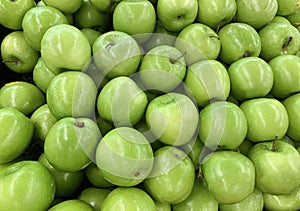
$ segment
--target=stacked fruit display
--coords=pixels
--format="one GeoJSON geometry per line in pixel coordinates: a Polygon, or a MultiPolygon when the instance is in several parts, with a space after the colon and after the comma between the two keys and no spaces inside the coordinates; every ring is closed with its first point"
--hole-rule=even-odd
{"type": "Polygon", "coordinates": [[[0,211],[83,210],[125,211],[143,210],[179,211],[202,210],[247,210],[251,211],[270,210],[300,210],[300,108],[300,13],[299,0],[62,0],[0,0],[0,24],[4,33],[1,45],[2,66],[0,71],[2,83],[0,91],[0,211]]]}

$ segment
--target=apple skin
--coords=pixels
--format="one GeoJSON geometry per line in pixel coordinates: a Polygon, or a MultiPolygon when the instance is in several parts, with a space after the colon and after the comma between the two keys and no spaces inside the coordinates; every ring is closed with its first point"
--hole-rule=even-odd
{"type": "Polygon", "coordinates": [[[255,167],[255,173],[256,177],[255,182],[255,186],[262,191],[266,193],[279,195],[284,194],[288,194],[300,185],[300,156],[297,150],[293,146],[288,143],[278,140],[272,141],[258,143],[254,145],[251,149],[248,154],[249,159],[252,161],[255,167]]]}
{"type": "Polygon", "coordinates": [[[164,27],[165,28],[170,31],[180,32],[184,27],[185,27],[189,25],[194,22],[197,17],[198,11],[198,4],[197,0],[187,0],[189,1],[183,0],[158,0],[157,3],[156,7],[156,11],[158,18],[161,22],[164,27]]]}
{"type": "Polygon", "coordinates": [[[232,63],[228,68],[228,74],[230,79],[231,87],[231,95],[235,98],[241,101],[253,98],[264,97],[270,92],[273,86],[274,81],[274,77],[273,72],[271,66],[267,62],[262,59],[258,57],[247,57],[238,60],[232,63]]]}
{"type": "Polygon", "coordinates": [[[88,180],[94,187],[99,188],[111,188],[115,186],[104,178],[102,172],[93,161],[91,164],[90,164],[84,169],[86,177],[88,180]]]}
{"type": "Polygon", "coordinates": [[[117,1],[107,0],[90,0],[90,2],[98,11],[103,12],[108,12],[112,9],[113,9],[115,4],[116,4],[117,1]]]}
{"type": "Polygon", "coordinates": [[[38,60],[39,56],[39,52],[33,48],[31,46],[27,41],[25,38],[24,33],[23,31],[13,31],[5,36],[1,43],[1,56],[3,61],[8,68],[13,71],[19,73],[28,73],[32,71],[38,60]]]}
{"type": "Polygon", "coordinates": [[[220,51],[219,57],[225,64],[230,64],[237,60],[241,58],[252,56],[257,58],[261,52],[261,40],[259,35],[257,31],[251,26],[247,24],[243,23],[236,22],[227,24],[221,28],[218,34],[222,47],[220,51]]]}
{"type": "Polygon", "coordinates": [[[36,7],[32,8],[26,12],[22,21],[22,27],[24,34],[25,38],[28,42],[34,49],[39,51],[41,47],[41,40],[45,32],[52,26],[60,24],[67,24],[68,22],[64,14],[56,8],[48,6],[44,6],[42,7],[36,7]]]}
{"type": "Polygon", "coordinates": [[[82,200],[90,204],[96,210],[101,210],[101,207],[103,202],[106,197],[111,191],[111,189],[104,189],[92,187],[87,187],[89,188],[86,188],[79,194],[78,199],[82,200]]]}
{"type": "Polygon", "coordinates": [[[170,204],[175,204],[179,203],[183,201],[189,196],[192,191],[194,186],[195,172],[194,165],[192,161],[187,154],[183,151],[175,147],[171,146],[164,146],[155,151],[155,160],[153,168],[151,173],[147,179],[143,182],[145,189],[153,199],[162,202],[166,202],[170,204]]]}
{"type": "Polygon", "coordinates": [[[82,31],[81,32],[85,35],[89,42],[92,47],[95,41],[102,33],[99,31],[95,29],[88,28],[84,28],[80,30],[82,31]]]}
{"type": "Polygon", "coordinates": [[[0,171],[0,192],[2,197],[0,197],[0,204],[1,210],[6,211],[19,210],[30,211],[34,211],[47,210],[54,198],[55,192],[55,183],[53,178],[51,174],[46,167],[45,167],[37,161],[20,161],[9,166],[5,168],[0,171]]]}
{"type": "Polygon", "coordinates": [[[156,206],[153,200],[144,190],[134,187],[118,187],[114,189],[107,195],[102,204],[101,211],[123,210],[138,210],[157,211],[156,206]]]}
{"type": "Polygon", "coordinates": [[[255,168],[253,164],[249,158],[244,155],[234,151],[228,151],[222,150],[220,151],[216,151],[206,157],[202,162],[201,166],[202,174],[208,187],[208,189],[219,203],[235,203],[240,201],[244,199],[250,195],[254,191],[255,185],[255,168]],[[235,173],[239,171],[239,174],[235,173]]]}
{"type": "Polygon", "coordinates": [[[170,211],[172,210],[172,206],[168,203],[166,202],[162,202],[154,200],[157,210],[158,211],[170,211]]]}
{"type": "Polygon", "coordinates": [[[41,0],[43,1],[45,5],[54,7],[61,11],[61,12],[69,14],[75,13],[80,7],[82,4],[83,0],[62,0],[59,2],[58,2],[55,0],[41,0]]]}
{"type": "Polygon", "coordinates": [[[298,79],[300,76],[300,57],[299,57],[295,55],[290,55],[284,54],[286,55],[280,55],[272,59],[272,60],[268,62],[272,69],[274,77],[274,83],[271,92],[272,95],[280,99],[281,99],[285,98],[294,93],[296,93],[300,91],[300,82],[298,79]]]}
{"type": "Polygon", "coordinates": [[[281,102],[276,99],[268,98],[254,98],[256,99],[245,100],[240,106],[244,113],[246,117],[248,125],[248,131],[246,136],[249,140],[255,142],[275,140],[273,139],[276,137],[280,139],[286,134],[288,128],[289,120],[288,114],[284,106],[281,102]]]}
{"type": "Polygon", "coordinates": [[[298,7],[299,9],[299,1],[297,0],[278,0],[277,3],[278,1],[278,6],[277,15],[283,16],[287,16],[294,13],[294,11],[295,13],[298,7]]]}
{"type": "Polygon", "coordinates": [[[22,28],[22,21],[25,14],[29,9],[33,8],[36,4],[34,0],[16,1],[4,0],[6,1],[1,1],[0,6],[0,24],[7,28],[14,30],[21,30],[22,28]]]}
{"type": "Polygon", "coordinates": [[[10,107],[5,108],[0,108],[0,121],[2,129],[0,133],[0,163],[7,163],[12,161],[21,155],[26,149],[29,145],[33,136],[34,130],[34,126],[32,122],[22,113],[17,109],[10,107]]]}
{"type": "Polygon", "coordinates": [[[289,125],[287,133],[288,136],[295,141],[300,141],[300,128],[299,130],[300,118],[299,112],[300,106],[300,93],[298,93],[288,97],[283,101],[283,105],[284,105],[288,113],[289,117],[289,125]]]}
{"type": "Polygon", "coordinates": [[[94,211],[94,209],[91,205],[84,201],[79,199],[71,199],[67,200],[64,200],[51,207],[48,211],[83,211],[94,211]]]}

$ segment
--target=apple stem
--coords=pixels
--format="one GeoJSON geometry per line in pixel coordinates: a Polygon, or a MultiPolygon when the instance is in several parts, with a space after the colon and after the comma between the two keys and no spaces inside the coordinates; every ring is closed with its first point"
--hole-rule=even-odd
{"type": "Polygon", "coordinates": [[[109,50],[111,47],[115,45],[115,43],[113,41],[112,43],[108,43],[105,47],[105,49],[109,50]]]}
{"type": "Polygon", "coordinates": [[[176,59],[170,58],[170,62],[173,64],[174,64],[187,54],[187,52],[185,52],[182,54],[177,58],[176,59]]]}
{"type": "Polygon", "coordinates": [[[75,122],[74,126],[75,125],[77,127],[81,128],[85,127],[85,123],[83,122],[75,122]]]}
{"type": "Polygon", "coordinates": [[[278,138],[278,136],[275,136],[274,141],[273,140],[271,151],[277,151],[278,149],[278,147],[276,145],[278,138]]]}
{"type": "Polygon", "coordinates": [[[220,38],[218,36],[212,35],[208,37],[210,38],[214,38],[220,40],[220,38]]]}

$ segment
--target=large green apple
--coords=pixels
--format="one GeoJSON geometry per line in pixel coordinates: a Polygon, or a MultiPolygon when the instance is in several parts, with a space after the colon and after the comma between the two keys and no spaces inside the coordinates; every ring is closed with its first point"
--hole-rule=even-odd
{"type": "Polygon", "coordinates": [[[227,64],[230,64],[237,60],[241,58],[252,56],[257,58],[260,54],[261,50],[261,40],[259,35],[257,31],[253,27],[248,24],[238,22],[235,22],[224,25],[226,26],[222,27],[218,33],[222,48],[221,48],[219,56],[222,61],[227,64]]]}
{"type": "Polygon", "coordinates": [[[85,211],[94,211],[94,210],[93,206],[86,202],[82,200],[78,199],[67,199],[69,200],[64,200],[53,206],[49,209],[47,210],[50,211],[85,211]]]}
{"type": "Polygon", "coordinates": [[[93,162],[90,164],[84,169],[86,177],[91,184],[95,187],[100,188],[110,188],[114,187],[114,185],[105,179],[103,175],[101,170],[97,167],[96,163],[93,162]]]}
{"type": "Polygon", "coordinates": [[[196,106],[190,98],[183,94],[173,92],[161,95],[153,99],[148,105],[146,109],[145,118],[147,125],[153,133],[158,140],[165,144],[170,145],[182,145],[190,141],[193,137],[197,129],[199,120],[199,114],[196,106]]]}
{"type": "Polygon", "coordinates": [[[297,8],[299,8],[300,4],[299,6],[299,1],[297,0],[277,0],[278,4],[278,6],[277,15],[282,16],[287,16],[296,12],[297,8]]]}
{"type": "Polygon", "coordinates": [[[194,164],[187,154],[183,151],[175,147],[171,146],[164,146],[155,151],[155,160],[153,168],[151,173],[147,179],[143,182],[144,186],[151,197],[158,201],[165,202],[172,204],[176,204],[183,201],[189,196],[192,191],[194,186],[195,172],[194,164]]]}
{"type": "Polygon", "coordinates": [[[32,71],[38,60],[39,56],[39,52],[33,48],[31,46],[27,41],[25,38],[24,33],[23,31],[13,31],[5,36],[1,43],[1,52],[2,60],[4,63],[9,69],[18,73],[28,73],[32,71]]]}
{"type": "Polygon", "coordinates": [[[188,67],[185,79],[184,80],[185,88],[188,93],[190,92],[197,102],[198,106],[203,107],[215,100],[226,100],[230,93],[230,79],[227,70],[223,64],[216,60],[203,60],[192,65],[188,67]]]}
{"type": "Polygon", "coordinates": [[[34,130],[34,126],[32,122],[22,113],[14,108],[9,107],[7,108],[0,108],[0,122],[1,126],[0,135],[0,163],[6,163],[11,161],[15,159],[21,155],[26,149],[29,145],[33,136],[34,130]]]}
{"type": "Polygon", "coordinates": [[[82,1],[84,0],[62,0],[58,2],[59,1],[53,0],[41,0],[43,1],[45,5],[54,7],[58,9],[62,12],[64,13],[71,14],[75,12],[79,9],[82,4],[82,1]]]}
{"type": "Polygon", "coordinates": [[[54,198],[55,192],[55,183],[53,178],[51,174],[46,167],[36,161],[20,161],[5,168],[0,171],[0,206],[2,211],[22,210],[23,211],[36,211],[47,210],[52,202],[54,198]]]}
{"type": "Polygon", "coordinates": [[[107,189],[91,187],[87,187],[89,188],[86,188],[82,191],[80,193],[78,197],[78,199],[82,200],[90,204],[96,211],[100,211],[102,206],[102,204],[107,195],[111,192],[111,189],[107,189]]]}
{"type": "Polygon", "coordinates": [[[288,113],[289,117],[289,125],[287,133],[287,135],[295,141],[300,141],[300,127],[299,129],[300,121],[300,115],[299,111],[300,107],[300,93],[298,93],[288,97],[283,101],[283,105],[284,105],[288,113]]]}
{"type": "Polygon", "coordinates": [[[37,50],[40,50],[41,46],[41,41],[44,34],[50,27],[55,25],[62,24],[67,24],[68,22],[65,16],[62,12],[55,8],[50,6],[45,6],[41,7],[35,7],[26,12],[22,21],[22,27],[24,34],[25,38],[32,47],[37,50]]]}
{"type": "Polygon", "coordinates": [[[289,120],[288,114],[284,106],[281,102],[276,99],[272,98],[254,98],[256,99],[251,99],[243,102],[240,107],[243,111],[245,115],[247,120],[248,126],[247,138],[251,141],[256,142],[273,140],[275,137],[282,138],[286,133],[288,128],[289,120]]]}
{"type": "Polygon", "coordinates": [[[278,140],[274,140],[276,141],[271,141],[258,143],[254,145],[251,149],[248,154],[249,160],[250,158],[255,167],[255,184],[257,188],[266,193],[279,195],[282,194],[288,194],[300,185],[300,156],[297,150],[293,146],[288,143],[278,140]]]}
{"type": "Polygon", "coordinates": [[[264,97],[270,92],[273,86],[274,81],[274,77],[273,72],[271,66],[267,62],[262,59],[258,57],[247,57],[238,60],[232,63],[228,68],[228,74],[230,79],[231,87],[231,95],[235,98],[242,101],[253,98],[264,97]]]}
{"type": "Polygon", "coordinates": [[[234,203],[239,202],[247,197],[254,191],[255,183],[255,168],[253,164],[250,159],[244,155],[235,151],[227,151],[216,151],[211,154],[202,162],[201,167],[202,173],[209,190],[215,198],[219,203],[234,203]]]}
{"type": "Polygon", "coordinates": [[[136,187],[118,187],[114,189],[106,196],[106,197],[103,202],[101,207],[101,211],[123,210],[130,210],[157,211],[156,206],[153,200],[149,195],[148,193],[143,190],[136,187]]]}

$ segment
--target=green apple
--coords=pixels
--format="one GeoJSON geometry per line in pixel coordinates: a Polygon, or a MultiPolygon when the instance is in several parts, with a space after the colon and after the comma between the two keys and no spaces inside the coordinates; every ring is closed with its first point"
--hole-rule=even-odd
{"type": "MultiPolygon", "coordinates": [[[[91,62],[81,71],[84,73],[88,75],[94,82],[99,92],[107,83],[108,83],[110,79],[103,73],[103,71],[98,68],[93,60],[91,60],[91,62]]],[[[90,41],[92,42],[91,39],[90,41]]]]}
{"type": "Polygon", "coordinates": [[[144,190],[134,187],[118,187],[114,189],[106,196],[106,197],[103,202],[101,207],[101,211],[123,210],[142,210],[153,211],[157,211],[156,206],[152,198],[144,190]]]}
{"type": "Polygon", "coordinates": [[[189,196],[192,191],[194,186],[195,172],[194,165],[192,161],[187,154],[183,151],[175,147],[171,146],[164,146],[155,151],[155,160],[153,168],[151,173],[147,179],[143,182],[146,190],[150,195],[154,199],[161,202],[166,202],[171,204],[175,204],[179,203],[183,201],[189,196]]]}
{"type": "Polygon", "coordinates": [[[183,94],[172,92],[165,94],[161,95],[153,99],[148,105],[145,115],[145,119],[148,127],[153,133],[158,140],[165,144],[170,145],[175,145],[177,146],[185,144],[190,141],[193,137],[197,129],[199,120],[199,116],[197,108],[193,101],[190,98],[183,94]]]}
{"type": "Polygon", "coordinates": [[[47,135],[44,144],[44,152],[49,163],[55,168],[62,171],[73,172],[77,171],[82,170],[90,164],[94,160],[95,154],[95,150],[101,137],[100,131],[96,123],[92,120],[88,118],[78,118],[66,117],[59,120],[52,126],[47,135]]]}
{"type": "Polygon", "coordinates": [[[256,29],[260,29],[261,28],[270,22],[275,16],[277,14],[278,6],[277,0],[253,0],[249,1],[243,0],[237,0],[236,3],[237,6],[236,21],[246,23],[250,25],[256,29]]]}
{"type": "Polygon", "coordinates": [[[180,31],[178,35],[175,43],[175,47],[179,49],[183,53],[185,53],[185,57],[187,65],[191,65],[199,61],[208,59],[213,60],[217,58],[219,54],[221,48],[221,44],[218,36],[216,32],[211,28],[206,25],[199,23],[194,23],[187,26],[180,31]]]}
{"type": "Polygon", "coordinates": [[[35,7],[36,4],[34,0],[22,0],[24,1],[19,0],[15,1],[9,0],[4,0],[0,2],[0,24],[7,28],[14,30],[21,30],[22,28],[22,21],[24,16],[27,11],[34,7],[35,7]]]}
{"type": "Polygon", "coordinates": [[[277,22],[269,24],[266,25],[258,31],[261,41],[261,52],[260,57],[265,60],[268,61],[277,56],[284,54],[296,54],[298,51],[300,47],[300,32],[293,26],[289,23],[280,23],[277,22]]]}
{"type": "Polygon", "coordinates": [[[277,0],[278,4],[277,16],[278,15],[283,16],[287,16],[296,12],[297,8],[299,8],[300,4],[299,6],[299,1],[297,0],[277,0]]]}
{"type": "Polygon", "coordinates": [[[50,211],[85,211],[94,211],[94,210],[93,206],[86,202],[82,200],[78,199],[67,199],[69,200],[64,200],[53,206],[49,209],[47,210],[50,211]]]}
{"type": "Polygon", "coordinates": [[[300,8],[296,8],[298,9],[293,13],[284,17],[294,26],[299,30],[300,23],[300,19],[299,14],[300,16],[299,11],[300,13],[300,8]]]}
{"type": "Polygon", "coordinates": [[[41,41],[44,34],[50,27],[55,25],[62,24],[67,24],[68,22],[64,14],[56,8],[48,6],[44,6],[42,7],[35,7],[27,11],[22,21],[22,27],[24,34],[25,38],[28,42],[34,49],[39,50],[41,49],[41,41]]]}
{"type": "Polygon", "coordinates": [[[0,90],[0,108],[8,107],[12,107],[17,109],[26,115],[30,114],[31,113],[36,109],[45,103],[45,96],[37,86],[28,82],[22,81],[15,81],[5,84],[0,90]]]}
{"type": "Polygon", "coordinates": [[[209,190],[215,198],[219,203],[226,203],[226,204],[239,202],[247,197],[254,191],[255,183],[255,168],[253,164],[249,158],[242,154],[234,151],[224,151],[216,151],[211,154],[202,162],[201,167],[202,173],[209,190]]]}
{"type": "Polygon", "coordinates": [[[114,125],[113,122],[104,120],[104,119],[100,117],[98,113],[96,113],[96,121],[100,130],[102,135],[104,135],[110,131],[112,129],[116,127],[114,125]]]}
{"type": "Polygon", "coordinates": [[[257,57],[260,55],[262,42],[258,33],[253,27],[248,24],[244,23],[235,22],[227,24],[221,28],[218,34],[221,43],[222,49],[221,47],[219,58],[220,56],[221,61],[227,64],[230,64],[237,60],[241,58],[252,56],[257,57]]]}
{"type": "Polygon", "coordinates": [[[278,140],[274,140],[276,141],[261,142],[254,145],[248,154],[249,160],[250,158],[255,167],[255,186],[259,189],[265,193],[273,194],[277,195],[284,194],[288,194],[300,185],[300,156],[297,150],[293,146],[288,143],[278,140]]]}
{"type": "Polygon", "coordinates": [[[277,56],[270,61],[269,60],[269,64],[271,67],[273,72],[274,78],[274,83],[271,92],[272,95],[278,98],[283,98],[287,97],[292,94],[300,91],[300,82],[298,79],[300,76],[300,57],[295,55],[291,55],[285,54],[286,55],[281,55],[277,56]]]}
{"type": "Polygon", "coordinates": [[[119,1],[117,0],[90,0],[90,2],[98,11],[103,12],[110,12],[113,7],[114,9],[115,4],[119,1]]]}
{"type": "Polygon", "coordinates": [[[30,143],[33,136],[34,130],[34,126],[32,122],[22,113],[14,108],[9,107],[5,108],[0,108],[0,121],[2,128],[0,134],[0,163],[6,163],[12,161],[18,157],[26,150],[30,143]]]}
{"type": "Polygon", "coordinates": [[[84,28],[80,30],[82,31],[81,32],[85,35],[89,42],[92,47],[95,41],[102,33],[99,31],[95,29],[89,28],[84,28]]]}
{"type": "Polygon", "coordinates": [[[58,2],[59,1],[53,0],[41,0],[43,1],[45,5],[54,7],[58,9],[62,12],[71,14],[75,12],[79,9],[82,4],[83,0],[62,0],[58,2]]]}
{"type": "Polygon", "coordinates": [[[300,209],[300,196],[299,198],[300,192],[300,186],[299,186],[296,188],[291,192],[287,194],[281,195],[277,195],[265,193],[263,195],[264,201],[264,205],[265,209],[270,210],[284,211],[289,210],[295,210],[295,211],[300,209]]]}
{"type": "Polygon", "coordinates": [[[97,147],[96,152],[96,163],[98,167],[102,173],[104,178],[110,182],[115,185],[128,187],[137,185],[143,181],[147,178],[151,171],[153,166],[154,159],[153,155],[153,151],[150,144],[144,135],[140,132],[133,128],[127,127],[119,127],[112,130],[105,135],[97,147]]]}
{"type": "Polygon", "coordinates": [[[131,36],[126,33],[119,31],[110,31],[103,34],[97,38],[92,47],[93,57],[95,63],[98,68],[103,71],[104,75],[110,78],[113,78],[119,76],[129,76],[136,72],[140,63],[141,57],[141,53],[140,48],[136,40],[131,36]]]}
{"type": "Polygon", "coordinates": [[[74,70],[82,70],[89,61],[91,57],[91,47],[88,40],[82,32],[77,28],[71,25],[65,24],[58,24],[60,25],[55,25],[49,28],[44,34],[41,41],[41,55],[46,65],[49,69],[55,73],[60,73],[63,69],[74,70]]]}
{"type": "Polygon", "coordinates": [[[247,137],[250,141],[257,142],[274,140],[275,137],[282,138],[286,133],[288,128],[289,120],[288,114],[284,106],[281,102],[276,99],[268,98],[254,98],[256,99],[245,100],[240,106],[244,113],[247,119],[248,127],[247,137]]]}
{"type": "Polygon", "coordinates": [[[51,112],[59,119],[65,117],[90,117],[94,115],[95,111],[95,107],[97,95],[97,88],[95,85],[93,80],[86,74],[82,72],[74,71],[66,71],[55,76],[51,81],[47,89],[46,97],[47,103],[51,112]]]}
{"type": "Polygon", "coordinates": [[[151,49],[151,50],[144,55],[141,64],[139,68],[139,77],[143,86],[148,90],[154,90],[160,92],[169,92],[177,87],[181,83],[185,76],[186,72],[186,64],[183,55],[179,50],[172,46],[166,45],[161,45],[151,49]]]}
{"type": "Polygon", "coordinates": [[[237,150],[241,153],[247,156],[248,154],[248,153],[252,147],[255,143],[254,143],[248,139],[246,137],[244,140],[239,146],[237,150]]]}
{"type": "Polygon", "coordinates": [[[206,185],[204,180],[197,178],[195,178],[194,185],[193,189],[189,196],[183,201],[179,203],[175,204],[172,205],[172,210],[175,211],[194,211],[192,210],[202,211],[206,210],[213,211],[218,211],[218,203],[212,194],[208,189],[206,185]]]}
{"type": "Polygon", "coordinates": [[[234,0],[198,0],[198,10],[197,21],[206,25],[210,27],[218,32],[221,27],[231,22],[236,14],[237,8],[236,1],[234,0]]]}
{"type": "Polygon", "coordinates": [[[141,119],[144,114],[148,101],[146,94],[143,91],[136,83],[135,81],[128,77],[124,76],[119,76],[109,81],[102,89],[97,99],[97,109],[99,116],[105,120],[113,122],[116,127],[123,126],[130,126],[134,125],[141,119]]]}
{"type": "Polygon", "coordinates": [[[166,202],[162,202],[154,200],[157,210],[158,211],[171,211],[172,209],[172,208],[171,204],[170,204],[166,202]]]}
{"type": "Polygon", "coordinates": [[[185,27],[191,24],[196,20],[198,12],[198,4],[197,0],[159,0],[157,1],[156,10],[157,16],[158,18],[166,29],[172,31],[180,31],[185,27]]]}
{"type": "Polygon", "coordinates": [[[32,71],[38,60],[39,56],[39,52],[33,48],[31,46],[27,41],[25,38],[24,33],[23,31],[14,31],[12,32],[11,32],[5,36],[1,43],[1,52],[2,60],[7,67],[11,70],[18,73],[27,73],[32,72],[32,71]]]}
{"type": "Polygon", "coordinates": [[[56,191],[55,192],[55,197],[58,198],[65,198],[72,197],[78,190],[84,179],[84,171],[71,172],[67,172],[58,170],[51,165],[47,159],[45,153],[43,153],[39,156],[38,161],[48,169],[53,177],[55,182],[56,191]]]}
{"type": "Polygon", "coordinates": [[[288,97],[283,101],[283,105],[284,105],[288,113],[289,117],[289,126],[287,131],[287,135],[295,141],[300,141],[300,130],[299,126],[300,122],[299,110],[300,106],[300,93],[298,93],[288,97]]]}
{"type": "Polygon", "coordinates": [[[53,178],[51,174],[46,167],[36,161],[28,161],[20,161],[9,166],[5,168],[0,171],[0,206],[2,211],[22,210],[25,211],[36,211],[47,210],[54,198],[55,192],[55,183],[53,178]]]}
{"type": "Polygon", "coordinates": [[[241,109],[236,105],[232,103],[225,101],[218,101],[210,104],[205,107],[200,111],[199,119],[199,132],[198,134],[200,139],[204,144],[207,147],[213,150],[218,147],[224,149],[234,149],[238,147],[244,140],[247,134],[247,120],[245,115],[241,109]]]}
{"type": "Polygon", "coordinates": [[[288,17],[280,16],[276,15],[269,23],[269,24],[274,23],[284,23],[291,24],[291,22],[286,18],[288,17]]]}
{"type": "Polygon", "coordinates": [[[195,99],[199,107],[203,107],[215,100],[226,100],[230,93],[230,79],[227,70],[223,64],[216,60],[203,60],[192,65],[188,67],[186,75],[184,82],[186,91],[191,93],[191,94],[195,99]]]}
{"type": "Polygon", "coordinates": [[[264,197],[262,191],[261,192],[258,188],[254,188],[254,191],[247,197],[241,201],[236,203],[230,204],[220,204],[219,209],[221,211],[241,211],[239,210],[248,211],[262,211],[264,207],[264,197]]]}
{"type": "Polygon", "coordinates": [[[253,98],[264,97],[270,92],[273,86],[274,78],[273,72],[271,66],[267,62],[262,59],[258,57],[247,57],[238,60],[232,63],[228,68],[228,74],[230,79],[231,89],[231,95],[235,98],[242,101],[253,98]]]}
{"type": "Polygon", "coordinates": [[[78,199],[82,200],[90,204],[95,210],[100,211],[103,202],[106,197],[111,191],[110,189],[104,189],[91,187],[87,187],[89,188],[86,188],[79,194],[78,199]]]}
{"type": "Polygon", "coordinates": [[[89,28],[96,29],[100,32],[104,32],[108,30],[110,23],[110,14],[106,12],[102,12],[98,11],[94,5],[88,0],[82,0],[82,4],[81,6],[73,15],[75,26],[81,28],[89,28]]]}
{"type": "Polygon", "coordinates": [[[94,162],[90,164],[84,169],[86,177],[91,184],[95,187],[100,188],[111,188],[115,186],[104,178],[102,172],[97,166],[94,162]]]}

